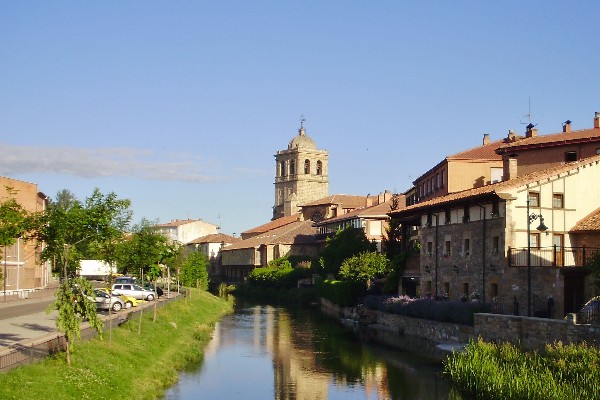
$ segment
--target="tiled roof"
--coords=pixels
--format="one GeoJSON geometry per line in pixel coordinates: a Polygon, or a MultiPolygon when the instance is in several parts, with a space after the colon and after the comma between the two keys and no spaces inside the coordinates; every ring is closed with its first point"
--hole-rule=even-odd
{"type": "MultiPolygon", "coordinates": [[[[366,196],[362,196],[341,194],[337,194],[325,197],[306,204],[302,204],[301,207],[311,206],[326,205],[330,205],[341,204],[343,208],[353,208],[364,207],[366,204],[366,196]]],[[[374,196],[375,199],[378,196],[374,196]]]]}
{"type": "Polygon", "coordinates": [[[189,244],[215,243],[234,243],[240,241],[241,239],[228,235],[220,233],[216,234],[211,234],[200,237],[188,243],[189,244]]]}
{"type": "Polygon", "coordinates": [[[594,231],[596,232],[600,231],[600,207],[576,223],[574,227],[570,231],[571,233],[584,232],[590,232],[594,231]]]}
{"type": "Polygon", "coordinates": [[[358,217],[378,217],[387,218],[387,214],[391,211],[392,200],[391,199],[386,202],[381,203],[373,206],[365,207],[353,210],[345,214],[335,217],[323,220],[314,225],[317,226],[326,225],[333,222],[341,221],[358,217]]]}
{"type": "Polygon", "coordinates": [[[503,140],[499,140],[493,142],[463,151],[446,157],[446,159],[451,160],[496,160],[501,161],[502,157],[494,151],[503,143],[503,140]]]}
{"type": "Polygon", "coordinates": [[[293,214],[295,215],[286,216],[278,218],[267,223],[250,229],[241,233],[243,234],[262,233],[298,221],[299,215],[293,214]]]}
{"type": "Polygon", "coordinates": [[[315,242],[314,235],[319,231],[312,226],[312,221],[297,221],[291,223],[247,239],[239,241],[224,249],[224,251],[249,248],[255,248],[261,245],[278,244],[311,244],[315,242]]]}
{"type": "Polygon", "coordinates": [[[160,227],[176,227],[190,223],[197,222],[200,220],[194,220],[188,219],[186,220],[175,220],[168,223],[158,224],[155,226],[160,227]]]}
{"type": "Polygon", "coordinates": [[[409,206],[403,209],[390,212],[389,215],[398,216],[412,214],[414,211],[430,207],[454,202],[470,198],[488,194],[497,194],[509,189],[522,186],[529,183],[538,181],[562,173],[578,168],[583,165],[592,164],[600,162],[600,156],[593,156],[579,161],[556,166],[543,170],[524,175],[505,181],[480,187],[453,193],[409,206]]]}
{"type": "Polygon", "coordinates": [[[553,144],[557,145],[571,142],[594,141],[600,141],[600,129],[596,128],[589,129],[545,135],[540,135],[528,138],[523,138],[514,142],[508,142],[498,147],[497,151],[500,155],[505,152],[515,150],[520,148],[546,146],[553,144]]]}

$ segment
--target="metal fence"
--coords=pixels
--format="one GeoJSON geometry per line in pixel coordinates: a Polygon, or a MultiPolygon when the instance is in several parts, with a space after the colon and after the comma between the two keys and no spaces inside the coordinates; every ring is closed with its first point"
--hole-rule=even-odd
{"type": "Polygon", "coordinates": [[[532,247],[528,253],[528,248],[508,248],[508,258],[509,266],[517,267],[528,266],[527,257],[530,253],[530,265],[533,267],[580,267],[587,266],[591,258],[596,252],[600,251],[598,248],[586,247],[565,247],[554,246],[550,247],[532,247]]]}

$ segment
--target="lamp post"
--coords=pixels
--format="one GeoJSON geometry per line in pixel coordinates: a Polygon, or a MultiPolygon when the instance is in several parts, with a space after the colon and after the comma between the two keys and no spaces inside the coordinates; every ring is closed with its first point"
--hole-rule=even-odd
{"type": "Polygon", "coordinates": [[[528,317],[532,317],[531,306],[531,241],[531,233],[530,235],[531,227],[530,229],[531,222],[539,218],[540,220],[540,225],[536,229],[541,232],[545,232],[548,228],[544,224],[544,217],[540,214],[530,213],[530,199],[528,195],[526,203],[527,205],[527,271],[528,297],[527,301],[528,307],[528,317]]]}
{"type": "Polygon", "coordinates": [[[439,218],[438,214],[432,214],[432,216],[434,216],[436,220],[435,235],[435,300],[439,299],[438,298],[438,277],[439,257],[438,252],[439,254],[438,241],[439,219],[439,218]]]}

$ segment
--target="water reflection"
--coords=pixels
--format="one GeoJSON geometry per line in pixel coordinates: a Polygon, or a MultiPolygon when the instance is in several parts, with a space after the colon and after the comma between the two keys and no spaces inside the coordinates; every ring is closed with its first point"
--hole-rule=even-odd
{"type": "Polygon", "coordinates": [[[297,400],[356,399],[448,399],[448,386],[440,377],[441,366],[435,361],[387,348],[367,345],[357,341],[352,333],[315,312],[292,312],[286,309],[267,306],[256,306],[240,309],[234,314],[223,318],[216,327],[213,338],[205,350],[205,357],[199,368],[181,373],[179,383],[166,394],[167,400],[207,399],[250,400],[254,399],[297,400]]]}

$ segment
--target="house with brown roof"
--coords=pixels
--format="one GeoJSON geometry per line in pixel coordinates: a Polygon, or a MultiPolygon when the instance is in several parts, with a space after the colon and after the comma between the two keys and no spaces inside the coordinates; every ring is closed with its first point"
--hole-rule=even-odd
{"type": "Polygon", "coordinates": [[[378,196],[363,196],[340,194],[330,195],[308,203],[301,204],[301,220],[311,220],[316,222],[327,219],[338,217],[357,209],[372,205],[374,202],[378,203],[382,201],[381,196],[387,196],[391,198],[391,193],[387,192],[378,196]]]}
{"type": "Polygon", "coordinates": [[[156,225],[156,228],[172,242],[177,242],[184,245],[187,244],[196,239],[211,234],[217,234],[219,227],[216,225],[200,220],[185,219],[185,220],[176,219],[166,223],[156,225]]]}
{"type": "MultiPolygon", "coordinates": [[[[37,250],[38,243],[34,241],[25,241],[21,238],[17,238],[16,244],[2,249],[0,281],[0,288],[6,293],[21,292],[28,289],[47,287],[51,280],[51,268],[49,263],[40,263],[37,250]]],[[[18,180],[6,177],[0,177],[0,201],[7,201],[12,197],[26,212],[41,212],[46,209],[48,202],[47,196],[38,190],[37,184],[18,180]]]]}
{"type": "Polygon", "coordinates": [[[538,135],[538,131],[533,124],[528,124],[525,136],[517,136],[511,131],[503,143],[496,149],[496,153],[502,157],[504,174],[512,176],[524,174],[549,168],[553,166],[573,162],[596,155],[600,153],[600,112],[596,112],[593,121],[593,129],[571,130],[572,122],[568,120],[564,122],[562,132],[546,135],[538,135]]]}
{"type": "Polygon", "coordinates": [[[284,256],[304,256],[313,257],[318,254],[318,245],[315,236],[318,231],[313,225],[313,221],[299,221],[295,221],[261,233],[223,248],[221,261],[224,278],[229,281],[242,281],[254,268],[267,266],[270,261],[284,256]]]}
{"type": "Polygon", "coordinates": [[[566,313],[576,311],[591,295],[591,280],[586,264],[588,257],[600,249],[596,228],[600,193],[600,155],[517,176],[500,182],[441,196],[391,212],[390,216],[407,226],[416,226],[421,247],[419,258],[420,272],[420,295],[425,296],[491,301],[511,313],[562,318],[566,313]]]}
{"type": "Polygon", "coordinates": [[[221,253],[222,249],[240,241],[242,239],[221,233],[211,234],[197,238],[186,244],[187,251],[191,251],[200,252],[206,255],[209,262],[208,272],[212,282],[213,281],[221,276],[221,253]]]}
{"type": "Polygon", "coordinates": [[[491,141],[489,134],[484,134],[482,145],[446,157],[432,168],[420,176],[413,182],[414,188],[406,197],[408,205],[415,204],[432,198],[467,189],[479,187],[502,180],[503,168],[502,156],[496,153],[496,149],[501,145],[503,141],[491,141]]]}

